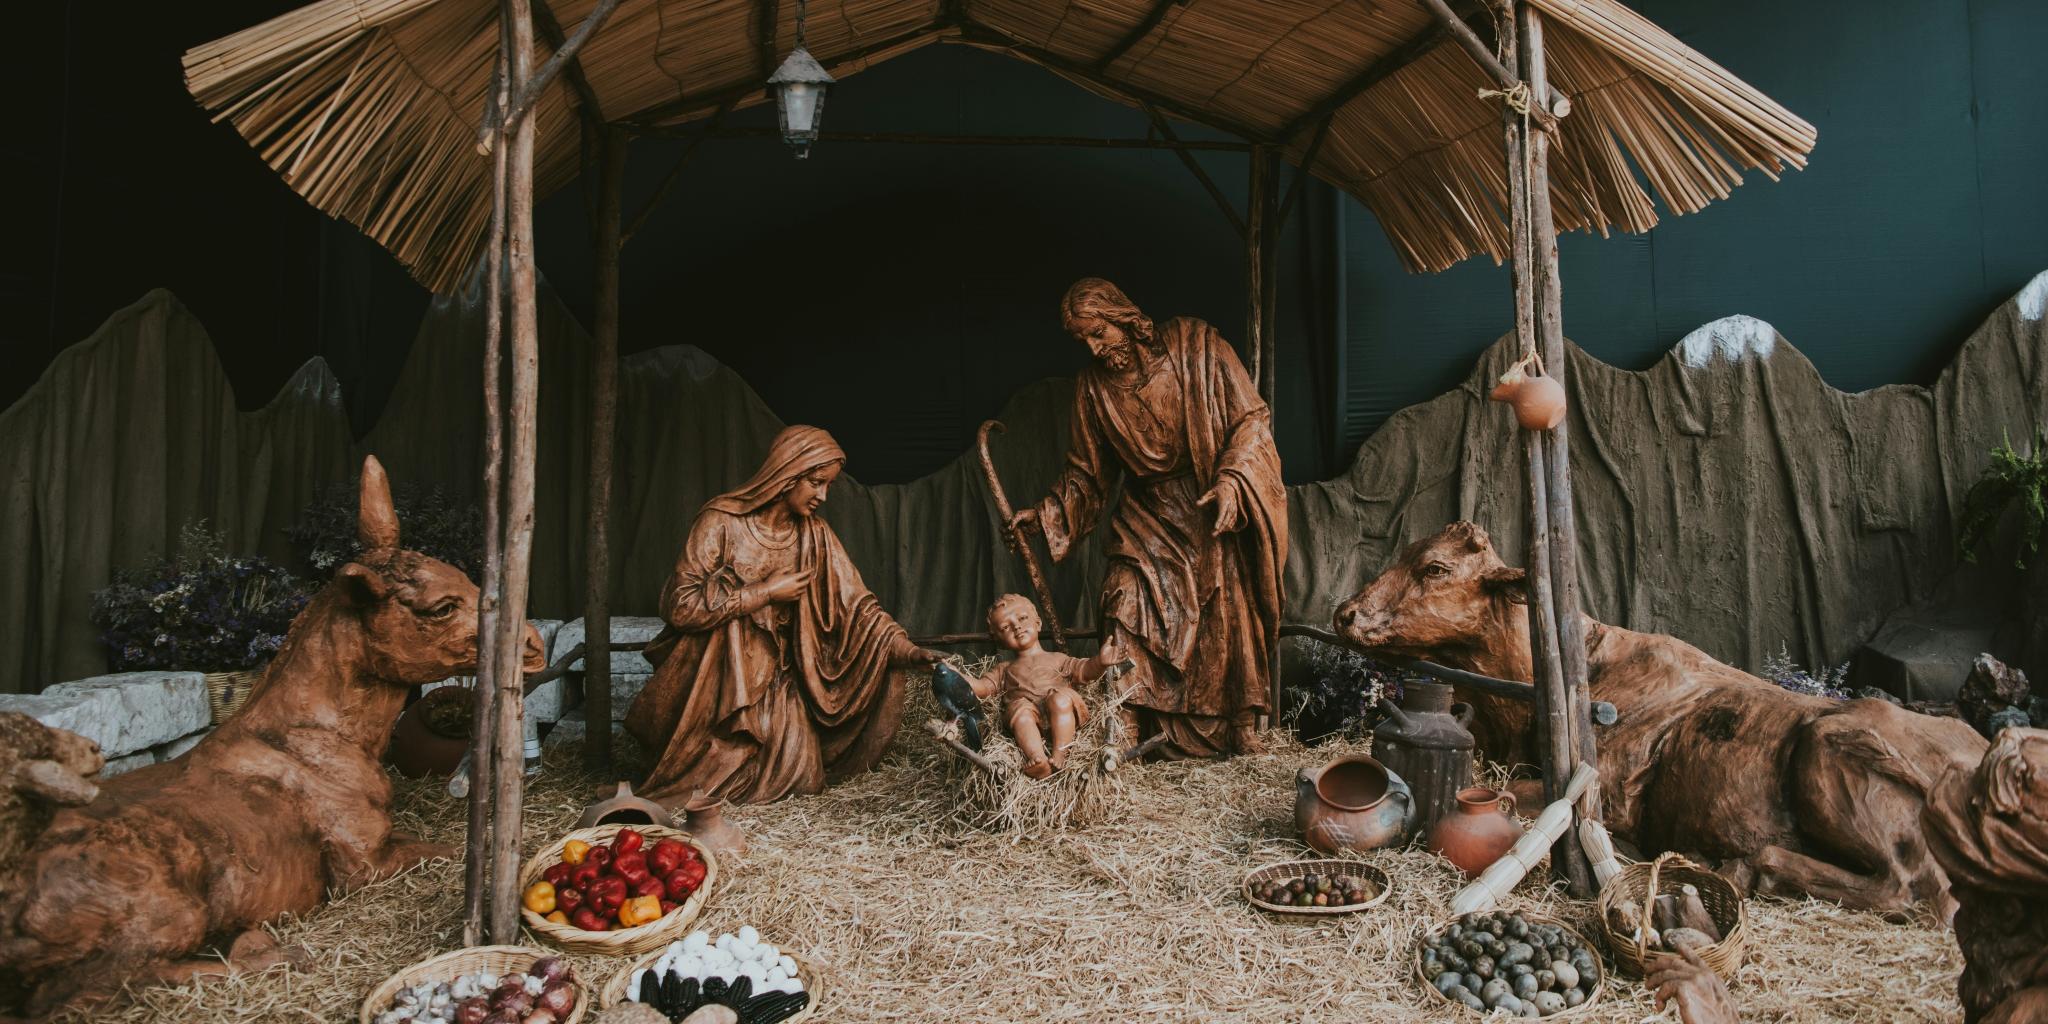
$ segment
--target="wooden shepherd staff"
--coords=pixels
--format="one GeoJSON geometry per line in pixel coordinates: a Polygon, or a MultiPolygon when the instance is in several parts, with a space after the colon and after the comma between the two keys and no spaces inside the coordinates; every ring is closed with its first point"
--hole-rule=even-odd
{"type": "Polygon", "coordinates": [[[1058,615],[1056,603],[1045,572],[1024,530],[1010,527],[1013,509],[1005,494],[993,463],[989,447],[989,433],[1005,431],[1000,422],[992,419],[981,424],[977,436],[978,451],[991,493],[1005,531],[1009,534],[1015,549],[1023,559],[1037,595],[1046,623],[1050,626],[1057,649],[1066,650],[1066,636],[1058,615]]]}

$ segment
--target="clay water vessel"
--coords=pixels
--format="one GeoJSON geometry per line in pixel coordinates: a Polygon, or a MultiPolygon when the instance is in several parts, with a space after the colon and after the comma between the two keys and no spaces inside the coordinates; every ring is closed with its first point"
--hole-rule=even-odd
{"type": "Polygon", "coordinates": [[[603,824],[652,824],[668,827],[673,819],[671,813],[659,803],[633,794],[630,782],[619,781],[614,795],[588,805],[577,824],[577,828],[588,828],[603,824]]]}
{"type": "Polygon", "coordinates": [[[1543,374],[1535,355],[1531,354],[1511,366],[1501,377],[1489,395],[1490,399],[1508,404],[1514,411],[1519,425],[1528,430],[1552,430],[1564,421],[1567,409],[1567,398],[1563,388],[1556,379],[1543,374]],[[1534,362],[1537,373],[1533,375],[1528,372],[1534,362]]]}
{"type": "Polygon", "coordinates": [[[1373,755],[1388,769],[1410,785],[1415,804],[1414,832],[1426,834],[1436,821],[1455,812],[1457,793],[1471,785],[1474,738],[1468,730],[1474,712],[1469,704],[1454,703],[1452,687],[1412,673],[1401,680],[1402,698],[1400,705],[1384,704],[1389,718],[1373,728],[1373,755]]]}
{"type": "Polygon", "coordinates": [[[685,805],[686,819],[680,828],[701,842],[722,860],[744,853],[747,847],[744,835],[722,816],[722,800],[698,795],[685,805]]]}
{"type": "Polygon", "coordinates": [[[473,689],[452,684],[429,691],[405,710],[395,725],[385,759],[405,777],[416,778],[448,774],[455,771],[470,748],[470,719],[473,713],[473,689]]]}
{"type": "Polygon", "coordinates": [[[1475,876],[1504,854],[1521,838],[1523,831],[1512,816],[1514,800],[1512,794],[1474,785],[1457,793],[1457,812],[1438,821],[1428,834],[1428,848],[1450,860],[1468,877],[1475,876]]]}
{"type": "Polygon", "coordinates": [[[1414,813],[1414,800],[1407,783],[1366,754],[1339,758],[1316,770],[1304,769],[1297,774],[1296,826],[1309,846],[1325,854],[1366,851],[1398,842],[1407,836],[1414,813]]]}

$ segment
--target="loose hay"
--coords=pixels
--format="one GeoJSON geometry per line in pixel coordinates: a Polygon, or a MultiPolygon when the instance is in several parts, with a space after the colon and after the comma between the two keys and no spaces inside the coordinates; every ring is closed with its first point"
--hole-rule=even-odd
{"type": "MultiPolygon", "coordinates": [[[[966,827],[1012,832],[1020,837],[1098,822],[1120,805],[1120,770],[1102,771],[1104,751],[1128,749],[1134,742],[1118,719],[1123,693],[1113,692],[1088,698],[1089,721],[1077,731],[1064,768],[1039,781],[1022,774],[1023,754],[1010,736],[999,706],[983,701],[990,719],[981,754],[997,771],[992,773],[937,747],[951,796],[950,817],[966,827]]],[[[991,658],[969,668],[977,674],[986,672],[997,659],[991,658]]],[[[951,725],[948,732],[958,739],[958,725],[951,725]]],[[[935,705],[928,709],[940,718],[935,705]]]]}
{"type": "MultiPolygon", "coordinates": [[[[1272,753],[1220,762],[1167,763],[1124,767],[1118,815],[1029,838],[974,829],[950,818],[954,797],[928,736],[907,736],[878,770],[818,795],[730,812],[751,846],[727,871],[698,925],[717,933],[747,924],[817,964],[828,990],[818,1019],[836,1022],[1278,1021],[1443,1024],[1449,1019],[1423,999],[1409,965],[1416,925],[1443,919],[1458,881],[1447,865],[1422,852],[1379,852],[1363,858],[1389,873],[1395,892],[1374,911],[1312,920],[1272,916],[1246,905],[1237,888],[1246,869],[1304,855],[1292,826],[1293,774],[1360,747],[1333,745],[1307,751],[1271,733],[1272,753]]],[[[118,1022],[349,1021],[364,993],[393,971],[456,944],[462,902],[460,865],[437,861],[276,928],[279,938],[307,949],[306,964],[236,979],[154,990],[91,1017],[118,1022]]],[[[1960,1021],[1954,986],[1961,959],[1949,934],[1926,923],[1901,926],[1818,902],[1752,901],[1750,953],[1734,989],[1748,1023],[1960,1021]]],[[[569,827],[594,786],[571,749],[551,752],[544,774],[528,789],[528,852],[569,827]]],[[[443,841],[460,841],[464,808],[431,785],[400,782],[400,824],[443,841]]],[[[1641,987],[1618,978],[1599,1008],[1579,1020],[1634,1024],[1659,1018],[1641,987]]],[[[1527,882],[1511,899],[1595,934],[1592,904],[1565,900],[1543,883],[1527,882]]],[[[627,959],[576,957],[581,976],[599,984],[627,959]]]]}

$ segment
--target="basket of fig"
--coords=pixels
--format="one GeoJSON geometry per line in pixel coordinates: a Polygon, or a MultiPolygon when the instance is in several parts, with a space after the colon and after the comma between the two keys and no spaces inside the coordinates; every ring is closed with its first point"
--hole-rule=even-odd
{"type": "Polygon", "coordinates": [[[1379,905],[1389,896],[1391,884],[1387,875],[1378,868],[1360,862],[1337,860],[1304,860],[1266,865],[1247,874],[1241,885],[1247,901],[1265,910],[1277,913],[1316,915],[1351,913],[1379,905]]]}
{"type": "Polygon", "coordinates": [[[1670,851],[1650,862],[1630,864],[1603,889],[1599,905],[1606,941],[1620,972],[1629,977],[1643,977],[1648,961],[1662,955],[1692,951],[1723,980],[1732,981],[1741,963],[1745,942],[1745,915],[1741,898],[1732,883],[1714,872],[1670,851]]]}
{"type": "Polygon", "coordinates": [[[552,945],[571,952],[607,955],[631,955],[664,946],[681,936],[700,911],[718,876],[714,854],[688,833],[653,825],[624,826],[614,824],[576,830],[545,848],[525,864],[520,875],[522,915],[528,929],[552,945]]]}
{"type": "Polygon", "coordinates": [[[1414,963],[1416,976],[1438,999],[1480,1015],[1545,1018],[1577,1015],[1596,1004],[1604,992],[1604,974],[1596,956],[1583,938],[1567,926],[1539,915],[1504,911],[1470,913],[1424,934],[1419,942],[1414,963]]]}

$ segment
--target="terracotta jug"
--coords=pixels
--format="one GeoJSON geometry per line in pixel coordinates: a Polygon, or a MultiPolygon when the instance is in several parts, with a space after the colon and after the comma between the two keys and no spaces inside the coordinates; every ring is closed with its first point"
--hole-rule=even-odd
{"type": "Polygon", "coordinates": [[[1565,391],[1555,379],[1543,374],[1538,357],[1532,353],[1512,365],[1489,395],[1491,400],[1507,403],[1514,409],[1519,425],[1528,430],[1550,430],[1562,423],[1566,415],[1567,403],[1565,391]],[[1537,375],[1528,373],[1533,363],[1537,375]]]}
{"type": "Polygon", "coordinates": [[[588,805],[577,824],[577,828],[588,828],[603,824],[652,824],[666,827],[671,824],[672,814],[658,802],[634,795],[630,783],[619,781],[613,796],[588,805]]]}
{"type": "Polygon", "coordinates": [[[451,685],[431,690],[407,708],[397,721],[384,759],[406,777],[417,778],[450,774],[461,764],[470,747],[469,722],[473,706],[473,690],[465,686],[451,685]]]}
{"type": "Polygon", "coordinates": [[[698,795],[685,805],[686,819],[681,828],[710,849],[714,855],[722,860],[744,853],[747,847],[743,834],[722,817],[722,801],[698,795]]]}
{"type": "Polygon", "coordinates": [[[1413,797],[1407,784],[1370,756],[1356,755],[1335,760],[1319,769],[1298,772],[1295,823],[1308,845],[1321,853],[1360,852],[1394,844],[1406,836],[1414,813],[1413,797]]]}
{"type": "Polygon", "coordinates": [[[1474,785],[1457,794],[1457,812],[1441,819],[1429,832],[1428,848],[1450,860],[1468,877],[1475,876],[1504,854],[1521,838],[1523,831],[1512,815],[1515,804],[1512,794],[1474,785]]]}

